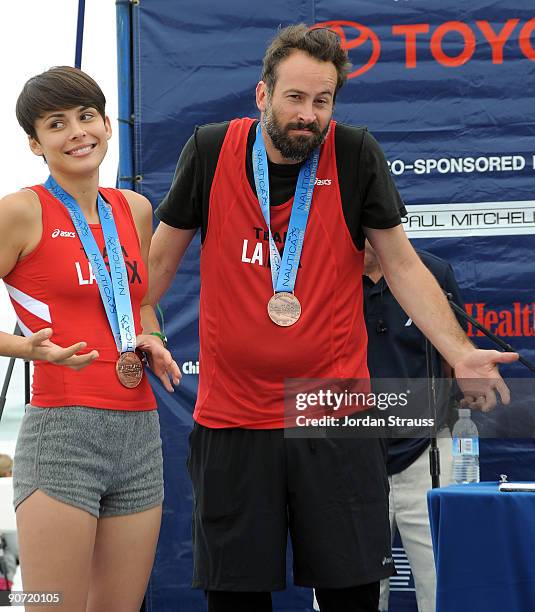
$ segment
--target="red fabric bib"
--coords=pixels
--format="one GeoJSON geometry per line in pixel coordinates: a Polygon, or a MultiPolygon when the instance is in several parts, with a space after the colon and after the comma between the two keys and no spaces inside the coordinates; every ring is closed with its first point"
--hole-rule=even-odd
{"type": "MultiPolygon", "coordinates": [[[[334,143],[335,121],[332,125],[321,151],[316,182],[295,289],[302,308],[301,319],[291,327],[280,328],[268,318],[267,304],[273,292],[270,268],[267,229],[259,204],[246,177],[245,162],[247,139],[253,119],[238,119],[230,123],[220,155],[211,191],[208,228],[201,255],[200,346],[200,384],[194,419],[206,427],[283,428],[284,378],[369,378],[366,362],[367,339],[362,306],[362,280],[363,253],[355,248],[344,219],[339,190],[334,143]]],[[[271,226],[276,244],[282,250],[293,199],[281,206],[271,207],[271,226]]]]}
{"type": "MultiPolygon", "coordinates": [[[[115,365],[118,353],[94,277],[80,241],[65,207],[42,186],[38,185],[31,188],[41,201],[43,232],[41,240],[34,251],[20,261],[4,279],[18,318],[25,333],[33,333],[46,327],[52,327],[54,331],[52,341],[62,346],[68,346],[78,341],[87,341],[87,350],[98,349],[100,357],[96,362],[79,371],[45,362],[35,362],[32,405],[43,407],[73,405],[126,410],[147,410],[155,408],[155,401],[146,375],[138,388],[128,389],[120,384],[116,376],[115,365]]],[[[139,241],[128,202],[118,190],[101,188],[100,194],[111,204],[127,268],[136,332],[141,333],[140,304],[147,288],[147,275],[140,251],[139,241]]],[[[105,250],[101,225],[90,225],[100,250],[105,250]]]]}

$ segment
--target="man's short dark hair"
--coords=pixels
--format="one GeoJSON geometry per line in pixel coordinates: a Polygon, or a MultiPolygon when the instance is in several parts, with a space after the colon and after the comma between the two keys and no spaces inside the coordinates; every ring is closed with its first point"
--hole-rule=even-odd
{"type": "Polygon", "coordinates": [[[80,106],[95,108],[104,120],[106,99],[98,84],[88,75],[79,69],[68,66],[59,66],[50,69],[29,79],[25,84],[18,98],[16,106],[16,114],[18,122],[27,134],[36,139],[35,122],[46,113],[54,110],[75,108],[80,106]]]}
{"type": "Polygon", "coordinates": [[[268,94],[272,94],[277,78],[277,68],[280,62],[297,50],[304,51],[315,59],[333,63],[337,73],[337,83],[335,93],[340,89],[345,82],[351,65],[348,59],[347,52],[342,48],[339,36],[332,30],[325,28],[310,28],[304,24],[298,24],[281,29],[271,43],[266,52],[263,61],[263,67],[261,79],[266,83],[268,94]]]}

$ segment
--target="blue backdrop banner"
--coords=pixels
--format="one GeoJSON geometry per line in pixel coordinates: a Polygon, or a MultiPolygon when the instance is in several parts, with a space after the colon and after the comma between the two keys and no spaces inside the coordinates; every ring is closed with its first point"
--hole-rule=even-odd
{"type": "MultiPolygon", "coordinates": [[[[257,115],[254,94],[264,50],[280,25],[302,22],[331,27],[341,35],[352,63],[350,78],[336,100],[335,119],[368,127],[384,148],[393,175],[409,211],[404,226],[416,245],[452,262],[469,312],[530,359],[535,359],[534,239],[535,225],[534,175],[535,171],[535,8],[531,0],[490,1],[360,0],[306,0],[261,2],[257,0],[193,1],[142,0],[133,6],[134,170],[139,190],[157,206],[169,187],[178,156],[195,125],[257,115]]],[[[185,465],[198,372],[198,268],[199,238],[192,244],[172,286],[162,303],[170,346],[183,371],[183,382],[173,396],[157,390],[164,445],[166,496],[161,536],[147,602],[148,610],[204,610],[203,594],[189,589],[192,565],[190,524],[191,488],[185,465]]],[[[514,478],[535,478],[533,430],[514,418],[515,410],[526,410],[525,400],[508,409],[498,408],[483,426],[493,427],[497,437],[518,436],[526,440],[485,440],[482,444],[482,477],[491,478],[504,471],[514,478]]],[[[291,612],[312,610],[309,590],[291,589],[275,597],[276,609],[291,612]]],[[[517,364],[503,371],[508,376],[524,377],[528,373],[517,364]]],[[[472,328],[469,335],[484,348],[490,345],[472,328]]]]}

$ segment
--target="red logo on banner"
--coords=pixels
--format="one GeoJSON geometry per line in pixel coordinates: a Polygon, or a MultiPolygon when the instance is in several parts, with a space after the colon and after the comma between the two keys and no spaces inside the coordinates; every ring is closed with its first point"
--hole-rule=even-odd
{"type": "MultiPolygon", "coordinates": [[[[467,313],[473,317],[492,332],[498,336],[503,337],[531,337],[535,336],[535,303],[527,304],[522,304],[519,302],[514,302],[509,309],[497,310],[488,308],[486,304],[482,302],[476,303],[468,303],[465,305],[467,313]]],[[[467,334],[471,337],[484,335],[481,331],[477,330],[472,324],[469,324],[467,334]]]]}
{"type": "Polygon", "coordinates": [[[332,30],[337,33],[341,40],[343,48],[349,51],[357,48],[367,43],[369,47],[369,55],[365,63],[360,67],[348,74],[348,78],[354,78],[370,70],[377,62],[380,56],[381,46],[380,40],[373,30],[357,22],[340,20],[317,23],[313,28],[327,28],[332,30]]]}
{"type": "MultiPolygon", "coordinates": [[[[395,40],[401,40],[404,44],[404,61],[406,69],[415,69],[418,63],[418,47],[427,46],[434,60],[439,64],[446,67],[459,67],[470,61],[475,53],[477,44],[486,43],[489,47],[489,59],[494,64],[502,64],[504,60],[504,46],[511,38],[520,22],[517,17],[508,20],[501,26],[495,27],[485,20],[478,20],[471,24],[460,21],[448,21],[438,25],[432,32],[430,23],[406,24],[392,25],[391,32],[395,40]],[[452,40],[457,44],[452,50],[452,40]]],[[[341,20],[334,20],[315,24],[314,28],[330,28],[340,36],[343,48],[347,49],[351,60],[355,60],[350,51],[364,45],[369,46],[369,54],[365,62],[349,74],[348,78],[354,78],[368,71],[378,62],[381,52],[381,41],[375,32],[368,27],[357,22],[341,20]]],[[[519,50],[526,59],[535,61],[535,45],[532,39],[535,32],[535,17],[520,26],[517,37],[519,50]]]]}

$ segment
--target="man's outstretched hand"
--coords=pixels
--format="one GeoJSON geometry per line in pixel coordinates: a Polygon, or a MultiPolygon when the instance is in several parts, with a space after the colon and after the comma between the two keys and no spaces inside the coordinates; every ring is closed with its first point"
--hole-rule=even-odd
{"type": "Polygon", "coordinates": [[[460,388],[464,394],[461,404],[472,409],[478,409],[486,412],[495,407],[497,402],[496,391],[498,392],[502,403],[507,405],[510,401],[510,391],[499,373],[498,364],[505,364],[515,362],[520,357],[517,353],[488,350],[474,349],[461,358],[454,366],[455,376],[460,388]]]}

